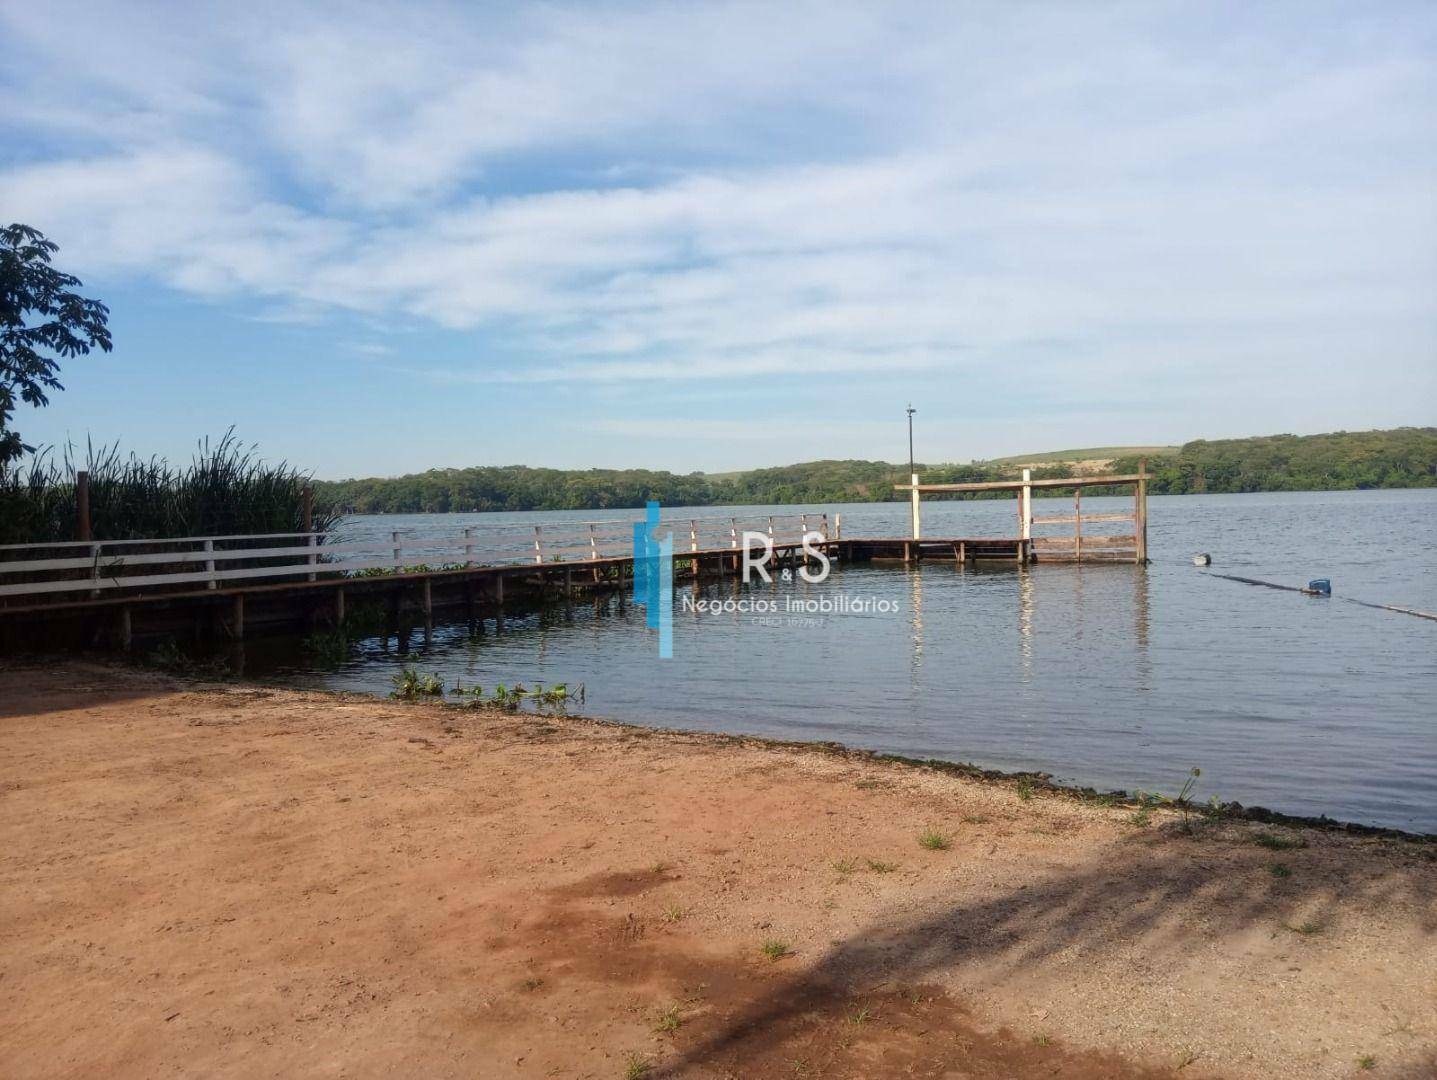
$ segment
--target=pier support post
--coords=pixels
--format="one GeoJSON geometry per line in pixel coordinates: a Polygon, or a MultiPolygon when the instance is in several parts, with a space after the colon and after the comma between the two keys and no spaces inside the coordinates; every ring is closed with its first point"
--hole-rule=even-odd
{"type": "Polygon", "coordinates": [[[334,624],[336,629],[342,629],[346,618],[346,599],[343,587],[334,589],[335,596],[334,611],[334,624]]]}
{"type": "Polygon", "coordinates": [[[504,578],[501,572],[494,576],[495,588],[496,617],[496,631],[502,631],[504,627],[504,614],[503,610],[504,598],[504,578]]]}
{"type": "Polygon", "coordinates": [[[1147,487],[1146,459],[1141,459],[1139,465],[1139,478],[1135,486],[1134,529],[1135,535],[1135,562],[1140,565],[1148,563],[1147,550],[1147,518],[1146,509],[1147,487]]]}
{"type": "Polygon", "coordinates": [[[231,639],[237,641],[243,640],[245,629],[245,598],[243,593],[239,593],[234,596],[232,603],[231,626],[231,639]]]}
{"type": "Polygon", "coordinates": [[[920,493],[918,489],[919,481],[918,474],[910,474],[911,492],[911,536],[913,540],[920,540],[921,534],[920,493]]]}
{"type": "Polygon", "coordinates": [[[422,600],[424,620],[424,636],[427,645],[432,635],[433,625],[432,590],[430,577],[424,577],[422,585],[422,600]]]}
{"type": "Polygon", "coordinates": [[[123,606],[119,609],[117,623],[117,636],[120,649],[128,651],[132,644],[132,621],[130,607],[123,606]]]}

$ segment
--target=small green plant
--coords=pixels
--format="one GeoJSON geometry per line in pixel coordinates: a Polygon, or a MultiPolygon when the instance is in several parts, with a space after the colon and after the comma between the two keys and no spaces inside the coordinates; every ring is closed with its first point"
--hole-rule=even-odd
{"type": "Polygon", "coordinates": [[[1033,1036],[1032,1042],[1036,1045],[1042,1047],[1046,1047],[1051,1045],[1052,1041],[1051,1037],[1044,1033],[1040,1033],[1033,1036]]]}
{"type": "Polygon", "coordinates": [[[671,868],[669,863],[659,860],[650,865],[650,873],[657,875],[661,875],[671,868]]]}
{"type": "Polygon", "coordinates": [[[401,672],[392,676],[391,681],[395,688],[391,694],[392,698],[409,700],[424,696],[438,696],[443,694],[444,686],[442,678],[436,674],[421,675],[416,669],[405,667],[401,672]]]}
{"type": "Polygon", "coordinates": [[[1270,863],[1268,868],[1273,877],[1280,878],[1287,878],[1291,876],[1291,870],[1287,865],[1280,863],[1270,863]]]}
{"type": "Polygon", "coordinates": [[[879,874],[885,874],[890,873],[898,869],[897,864],[880,860],[870,859],[865,860],[867,867],[871,872],[879,874]]]}
{"type": "Polygon", "coordinates": [[[659,1032],[670,1033],[678,1030],[683,1022],[680,1005],[676,1003],[670,1006],[660,1014],[656,1027],[659,1032]]]}
{"type": "Polygon", "coordinates": [[[1152,807],[1145,803],[1137,808],[1129,817],[1129,822],[1136,826],[1145,828],[1151,823],[1152,811],[1152,807]]]}
{"type": "Polygon", "coordinates": [[[522,985],[524,990],[532,992],[541,988],[544,984],[544,979],[540,977],[532,977],[524,980],[522,985]]]}
{"type": "Polygon", "coordinates": [[[1253,842],[1267,849],[1277,851],[1293,850],[1307,847],[1307,842],[1299,837],[1284,836],[1267,831],[1263,831],[1256,834],[1253,838],[1253,842]]]}
{"type": "Polygon", "coordinates": [[[837,860],[831,864],[834,871],[840,875],[847,875],[853,873],[857,868],[857,864],[855,860],[846,858],[837,860]]]}
{"type": "Polygon", "coordinates": [[[303,639],[302,647],[313,665],[322,668],[338,668],[349,656],[349,639],[343,628],[336,628],[331,630],[314,632],[303,639]]]}
{"type": "Polygon", "coordinates": [[[1284,924],[1285,928],[1293,932],[1303,936],[1309,936],[1319,933],[1323,929],[1322,925],[1314,921],[1308,920],[1295,925],[1291,924],[1284,924]]]}
{"type": "Polygon", "coordinates": [[[761,946],[762,953],[772,962],[783,958],[791,954],[790,947],[785,943],[776,939],[767,939],[761,946]]]}
{"type": "Polygon", "coordinates": [[[672,923],[679,922],[685,915],[684,909],[680,906],[675,904],[668,907],[661,913],[661,917],[665,922],[672,923]]]}
{"type": "Polygon", "coordinates": [[[849,1019],[852,1024],[859,1026],[866,1024],[872,1017],[871,1010],[867,1007],[860,1007],[856,1012],[851,1015],[849,1019]]]}
{"type": "Polygon", "coordinates": [[[978,815],[969,815],[962,818],[962,821],[967,824],[987,824],[992,820],[985,815],[978,815]]]}
{"type": "Polygon", "coordinates": [[[649,1075],[652,1069],[651,1063],[638,1054],[631,1054],[627,1060],[624,1076],[626,1080],[640,1080],[649,1075]]]}
{"type": "Polygon", "coordinates": [[[932,828],[927,828],[918,837],[918,842],[921,847],[928,850],[948,850],[951,846],[951,841],[946,835],[932,828]]]}
{"type": "Polygon", "coordinates": [[[1034,788],[1033,784],[1030,780],[1024,779],[1017,784],[1016,792],[1020,800],[1025,801],[1029,801],[1033,798],[1034,792],[1034,788]]]}
{"type": "Polygon", "coordinates": [[[1374,1055],[1365,1055],[1357,1058],[1357,1065],[1360,1070],[1369,1071],[1375,1069],[1377,1061],[1374,1055]]]}

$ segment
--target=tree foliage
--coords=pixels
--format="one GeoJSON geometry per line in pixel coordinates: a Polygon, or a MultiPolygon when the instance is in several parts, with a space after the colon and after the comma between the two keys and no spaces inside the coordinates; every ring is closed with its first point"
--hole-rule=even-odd
{"type": "MultiPolygon", "coordinates": [[[[317,484],[317,499],[338,510],[365,513],[390,513],[632,508],[654,498],[669,506],[897,501],[908,497],[892,487],[906,480],[907,465],[865,460],[823,460],[729,474],[681,474],[643,470],[559,470],[511,466],[437,470],[393,478],[357,479],[317,484]]],[[[1175,455],[1149,458],[1152,493],[1225,492],[1427,486],[1437,485],[1437,428],[1404,428],[1394,430],[1298,437],[1289,435],[1186,443],[1175,455]]],[[[919,464],[924,483],[957,483],[1016,479],[1019,469],[1010,463],[919,464]]],[[[1072,475],[1072,465],[1056,463],[1033,470],[1034,479],[1072,475]]],[[[1138,458],[1116,458],[1111,467],[1117,473],[1137,471],[1138,458]]]]}
{"type": "Polygon", "coordinates": [[[71,290],[82,285],[82,281],[51,266],[51,257],[59,247],[34,228],[16,223],[0,229],[0,473],[30,448],[10,425],[17,399],[38,408],[48,404],[48,391],[64,389],[58,378],[59,359],[88,354],[94,346],[108,352],[113,347],[107,325],[108,309],[100,302],[82,297],[71,290]]]}

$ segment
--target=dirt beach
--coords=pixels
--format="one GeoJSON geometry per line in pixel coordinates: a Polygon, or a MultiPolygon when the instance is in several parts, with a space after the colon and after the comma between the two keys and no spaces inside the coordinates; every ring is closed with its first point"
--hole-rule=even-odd
{"type": "Polygon", "coordinates": [[[1082,804],[1066,797],[824,751],[555,719],[240,686],[191,684],[132,670],[79,664],[0,668],[0,1076],[819,1077],[1421,1077],[1437,1075],[1437,847],[1407,841],[1246,823],[1183,825],[1179,815],[1082,804]]]}

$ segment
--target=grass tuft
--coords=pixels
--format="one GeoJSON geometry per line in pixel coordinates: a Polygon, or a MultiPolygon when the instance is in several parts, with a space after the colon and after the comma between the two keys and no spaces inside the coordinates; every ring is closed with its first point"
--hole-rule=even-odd
{"type": "Polygon", "coordinates": [[[948,850],[951,846],[951,841],[946,835],[932,828],[927,828],[917,838],[920,846],[928,850],[948,850]]]}
{"type": "Polygon", "coordinates": [[[791,948],[785,943],[776,939],[768,939],[761,946],[762,953],[772,962],[783,958],[791,954],[791,948]]]}
{"type": "Polygon", "coordinates": [[[1254,835],[1253,842],[1267,849],[1277,851],[1294,850],[1308,847],[1307,841],[1299,837],[1293,837],[1276,834],[1265,830],[1254,835]]]}
{"type": "Polygon", "coordinates": [[[893,872],[898,869],[898,864],[870,858],[866,860],[866,864],[869,871],[879,874],[885,874],[893,872]]]}
{"type": "Polygon", "coordinates": [[[1273,877],[1280,878],[1286,878],[1291,876],[1292,871],[1287,865],[1280,863],[1270,863],[1268,868],[1273,877]]]}
{"type": "Polygon", "coordinates": [[[649,1075],[652,1070],[652,1064],[639,1054],[631,1054],[627,1061],[624,1074],[625,1080],[640,1080],[644,1077],[649,1075]]]}
{"type": "Polygon", "coordinates": [[[683,1020],[680,1005],[676,1003],[670,1006],[660,1014],[657,1024],[656,1030],[662,1033],[671,1033],[678,1030],[682,1026],[683,1020]]]}

